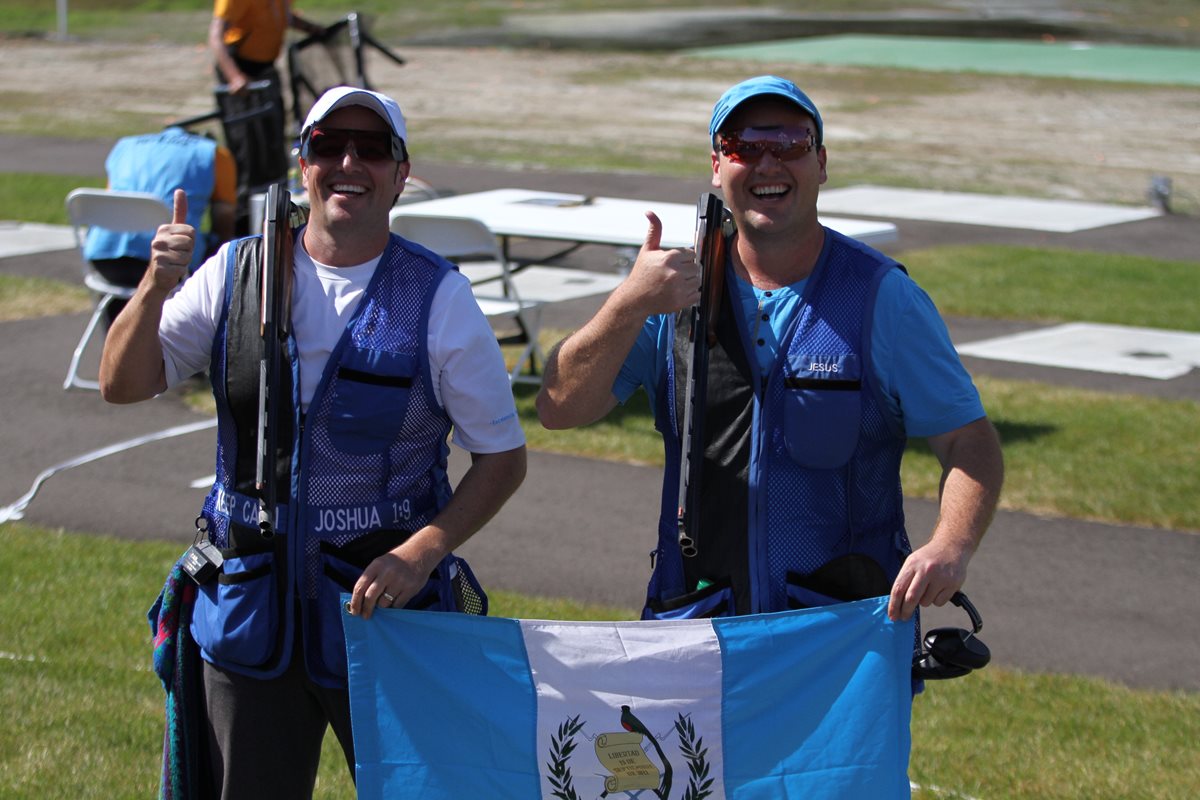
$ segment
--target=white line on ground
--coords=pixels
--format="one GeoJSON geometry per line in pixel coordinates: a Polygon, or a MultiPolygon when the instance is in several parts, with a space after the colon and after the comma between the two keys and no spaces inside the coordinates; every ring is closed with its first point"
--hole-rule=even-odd
{"type": "Polygon", "coordinates": [[[208,489],[212,487],[216,479],[215,473],[190,481],[189,488],[196,489],[208,489]]]}
{"type": "Polygon", "coordinates": [[[955,800],[980,800],[977,798],[963,794],[953,790],[948,790],[934,785],[922,786],[914,782],[910,781],[910,790],[914,792],[919,791],[927,791],[932,792],[940,796],[951,798],[955,800]]]}
{"type": "Polygon", "coordinates": [[[48,468],[38,475],[29,491],[13,504],[0,509],[0,524],[23,518],[25,510],[32,501],[46,480],[58,473],[145,444],[179,436],[215,427],[217,422],[215,417],[204,421],[177,426],[110,445],[78,456],[48,468]]]}

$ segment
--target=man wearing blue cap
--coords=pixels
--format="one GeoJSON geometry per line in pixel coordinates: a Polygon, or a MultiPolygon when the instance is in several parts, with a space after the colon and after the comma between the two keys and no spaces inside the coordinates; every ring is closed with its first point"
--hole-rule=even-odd
{"type": "Polygon", "coordinates": [[[699,297],[699,276],[692,251],[660,248],[661,222],[651,213],[648,237],[629,276],[584,327],[561,342],[550,357],[536,407],[547,428],[573,427],[596,421],[640,387],[648,392],[667,455],[659,536],[644,618],[679,618],[774,611],[890,593],[889,616],[907,620],[919,606],[942,605],[962,586],[970,559],[994,514],[1004,473],[999,442],[933,304],[893,259],[822,225],[817,214],[818,190],[827,178],[823,122],[815,103],[790,80],[762,75],[729,88],[714,107],[710,126],[712,185],[721,191],[733,220],[716,341],[710,352],[700,509],[697,555],[684,557],[678,542],[679,464],[688,340],[683,319],[699,297]],[[943,467],[940,516],[928,543],[912,553],[905,529],[899,471],[906,438],[924,436],[943,467]]]}
{"type": "MultiPolygon", "coordinates": [[[[389,212],[410,171],[405,120],[395,100],[372,91],[338,86],[315,103],[302,130],[301,169],[311,208],[307,224],[294,230],[289,334],[281,352],[278,470],[279,504],[274,536],[264,536],[258,526],[257,452],[262,236],[239,239],[224,246],[182,285],[196,240],[183,191],[176,192],[174,220],[157,231],[150,268],[107,339],[100,369],[104,399],[121,403],[146,399],[201,371],[211,374],[218,419],[216,482],[205,501],[196,525],[224,560],[215,575],[164,593],[163,605],[194,593],[194,604],[180,615],[191,627],[178,633],[202,656],[203,742],[186,741],[185,753],[207,748],[208,761],[196,767],[222,798],[311,798],[324,733],[331,724],[354,771],[340,596],[349,592],[349,611],[368,619],[376,608],[402,607],[482,613],[487,602],[465,563],[452,553],[488,521],[522,482],[526,465],[524,439],[499,345],[464,276],[444,259],[389,232],[389,212]],[[453,491],[447,476],[448,438],[471,454],[471,466],[453,491]]],[[[158,642],[171,618],[159,612],[158,642]]]]}

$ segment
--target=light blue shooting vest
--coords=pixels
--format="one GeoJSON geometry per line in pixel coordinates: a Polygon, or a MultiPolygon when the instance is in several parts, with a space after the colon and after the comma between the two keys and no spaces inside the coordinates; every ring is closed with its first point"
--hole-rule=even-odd
{"type": "MultiPolygon", "coordinates": [[[[168,207],[172,207],[175,188],[183,188],[188,198],[187,223],[199,231],[214,189],[216,142],[201,136],[188,133],[180,128],[169,128],[158,133],[123,138],[116,143],[106,159],[106,170],[110,188],[114,190],[146,192],[160,197],[168,207]]],[[[92,226],[88,232],[84,248],[84,257],[89,260],[112,259],[128,257],[149,261],[153,232],[123,234],[92,226]]],[[[195,270],[205,258],[205,248],[198,244],[193,251],[191,270],[195,270]]]]}

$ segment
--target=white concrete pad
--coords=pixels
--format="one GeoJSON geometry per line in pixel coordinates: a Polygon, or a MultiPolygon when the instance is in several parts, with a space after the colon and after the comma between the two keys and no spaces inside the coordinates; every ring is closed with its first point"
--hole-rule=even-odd
{"type": "Polygon", "coordinates": [[[904,189],[864,185],[821,191],[818,203],[819,212],[957,223],[1067,233],[1159,216],[1162,212],[1150,207],[1133,207],[1073,201],[1063,201],[944,191],[904,189]]]}
{"type": "Polygon", "coordinates": [[[73,249],[76,245],[71,226],[53,225],[26,222],[0,221],[0,258],[32,254],[51,251],[73,249]]]}
{"type": "Polygon", "coordinates": [[[1089,323],[1072,323],[964,344],[957,348],[960,355],[1045,366],[1130,375],[1161,380],[1177,378],[1200,366],[1200,334],[1156,329],[1089,323]]]}

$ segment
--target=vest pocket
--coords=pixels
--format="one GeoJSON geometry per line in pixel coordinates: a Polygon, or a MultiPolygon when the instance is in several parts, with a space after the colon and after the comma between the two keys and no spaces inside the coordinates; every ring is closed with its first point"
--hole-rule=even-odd
{"type": "MultiPolygon", "coordinates": [[[[360,554],[371,547],[364,547],[360,539],[344,547],[322,541],[321,548],[322,577],[319,586],[315,612],[319,619],[322,665],[332,676],[346,678],[346,654],[341,616],[341,593],[352,593],[354,585],[373,556],[362,562],[360,554]],[[357,563],[344,560],[340,555],[353,558],[357,563]]],[[[455,556],[447,556],[432,573],[428,581],[404,607],[408,610],[455,611],[479,615],[486,615],[487,598],[465,561],[455,556]]],[[[384,531],[388,545],[381,553],[393,547],[409,534],[404,532],[384,531]]]]}
{"type": "Polygon", "coordinates": [[[386,529],[372,532],[340,545],[327,541],[319,542],[321,575],[317,578],[317,598],[312,607],[317,623],[317,638],[320,643],[320,658],[325,670],[340,679],[346,676],[346,654],[341,615],[341,593],[352,593],[355,584],[368,564],[376,558],[399,545],[411,534],[407,531],[386,529]]]}
{"type": "Polygon", "coordinates": [[[692,592],[665,600],[650,599],[641,617],[645,620],[678,620],[735,616],[735,600],[731,583],[727,578],[692,592]]]}
{"type": "Polygon", "coordinates": [[[818,607],[882,596],[890,594],[892,582],[881,563],[869,555],[862,553],[850,553],[833,558],[811,573],[804,574],[791,570],[787,571],[785,578],[787,600],[789,609],[818,607]]]}
{"type": "Polygon", "coordinates": [[[410,355],[360,349],[348,349],[337,369],[335,380],[330,384],[333,395],[330,406],[328,426],[331,441],[338,450],[356,455],[369,455],[383,452],[391,445],[402,426],[412,387],[417,375],[416,358],[410,355]]]}
{"type": "Polygon", "coordinates": [[[229,555],[227,550],[225,561],[216,579],[200,586],[193,618],[193,634],[199,646],[217,661],[247,666],[257,666],[266,662],[274,650],[279,617],[273,553],[263,553],[241,556],[229,555]]]}
{"type": "Polygon", "coordinates": [[[798,354],[789,356],[789,363],[784,377],[783,420],[785,445],[790,458],[801,466],[814,469],[832,469],[844,466],[849,460],[857,446],[861,422],[861,371],[857,356],[851,354],[829,355],[798,354]]]}
{"type": "Polygon", "coordinates": [[[321,663],[326,671],[337,678],[347,677],[345,642],[342,626],[340,601],[342,592],[350,593],[363,570],[323,551],[321,560],[323,573],[319,581],[318,595],[315,607],[321,663]]]}

